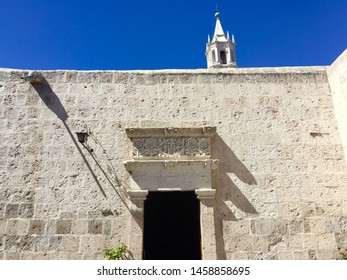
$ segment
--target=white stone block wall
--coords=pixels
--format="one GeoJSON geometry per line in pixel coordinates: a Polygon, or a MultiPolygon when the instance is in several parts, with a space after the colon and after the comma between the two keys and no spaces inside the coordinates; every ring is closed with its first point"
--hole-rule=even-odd
{"type": "Polygon", "coordinates": [[[345,153],[345,156],[347,156],[347,111],[346,107],[347,97],[347,50],[342,54],[341,54],[337,60],[327,69],[330,86],[334,104],[335,108],[336,116],[344,149],[345,153]]]}
{"type": "Polygon", "coordinates": [[[130,174],[125,170],[124,161],[131,158],[131,143],[125,132],[125,128],[217,126],[217,134],[212,140],[212,157],[221,160],[218,169],[212,171],[212,187],[216,190],[214,218],[216,250],[218,259],[333,259],[337,257],[336,246],[347,246],[347,173],[345,157],[338,127],[341,119],[339,109],[335,112],[326,67],[302,67],[216,70],[108,71],[42,71],[45,81],[42,85],[32,85],[19,77],[26,71],[2,69],[0,73],[0,129],[1,133],[0,184],[0,259],[102,259],[102,248],[114,246],[118,241],[129,243],[130,230],[128,200],[124,194],[130,185],[130,174]],[[86,129],[91,133],[87,144],[94,150],[90,153],[77,142],[75,132],[86,129]]]}

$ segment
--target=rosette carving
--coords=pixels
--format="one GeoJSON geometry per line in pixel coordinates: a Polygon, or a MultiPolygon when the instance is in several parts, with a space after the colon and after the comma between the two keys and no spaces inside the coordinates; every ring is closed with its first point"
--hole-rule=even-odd
{"type": "Polygon", "coordinates": [[[209,142],[208,138],[202,137],[141,137],[139,138],[133,138],[132,140],[134,147],[133,156],[138,157],[193,157],[206,157],[210,156],[209,147],[209,142]]]}

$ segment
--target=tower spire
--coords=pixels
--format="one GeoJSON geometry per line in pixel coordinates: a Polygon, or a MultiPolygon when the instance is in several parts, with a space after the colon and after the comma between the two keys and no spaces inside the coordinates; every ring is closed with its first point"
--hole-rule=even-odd
{"type": "Polygon", "coordinates": [[[217,12],[215,14],[216,19],[216,23],[214,33],[213,39],[214,41],[219,40],[226,40],[226,37],[220,21],[220,14],[221,13],[217,12]]]}
{"type": "Polygon", "coordinates": [[[222,26],[220,19],[220,14],[218,11],[218,5],[216,5],[217,11],[215,14],[216,21],[214,33],[212,40],[212,42],[208,39],[206,47],[206,56],[207,60],[208,68],[224,68],[237,67],[236,64],[235,49],[236,43],[235,45],[234,35],[232,35],[231,41],[230,39],[229,32],[225,33],[222,26]]]}

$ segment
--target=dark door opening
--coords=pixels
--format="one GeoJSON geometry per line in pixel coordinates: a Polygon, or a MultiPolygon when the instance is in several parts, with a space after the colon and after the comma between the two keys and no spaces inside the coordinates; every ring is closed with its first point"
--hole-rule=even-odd
{"type": "Polygon", "coordinates": [[[200,216],[200,204],[194,191],[180,192],[149,192],[144,205],[144,238],[143,259],[150,260],[201,260],[200,216]]]}
{"type": "Polygon", "coordinates": [[[220,53],[220,57],[222,62],[222,64],[227,64],[226,53],[225,51],[221,51],[220,53]]]}

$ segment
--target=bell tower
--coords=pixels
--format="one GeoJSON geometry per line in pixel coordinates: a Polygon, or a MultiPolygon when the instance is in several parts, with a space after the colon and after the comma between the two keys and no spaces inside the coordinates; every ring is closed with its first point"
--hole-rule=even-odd
{"type": "Polygon", "coordinates": [[[231,40],[228,31],[226,35],[224,32],[220,20],[220,14],[218,11],[215,15],[216,19],[216,23],[213,37],[211,42],[209,35],[208,37],[208,41],[206,45],[206,50],[207,68],[230,68],[237,67],[236,61],[235,48],[236,44],[233,34],[231,40]]]}

